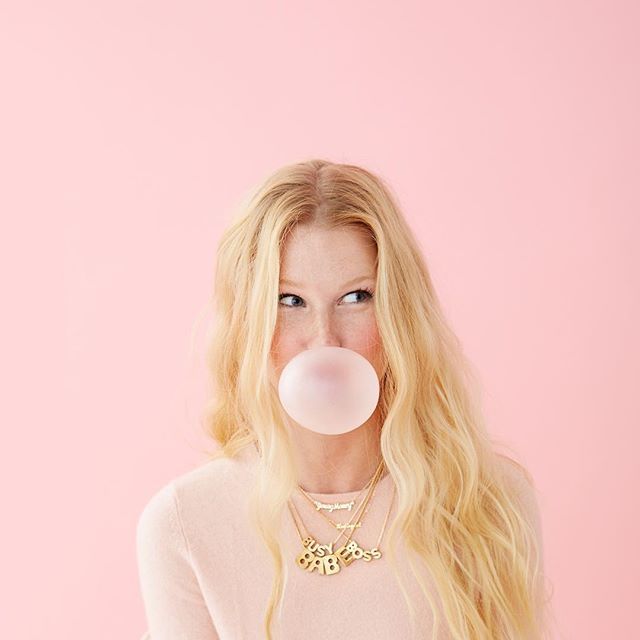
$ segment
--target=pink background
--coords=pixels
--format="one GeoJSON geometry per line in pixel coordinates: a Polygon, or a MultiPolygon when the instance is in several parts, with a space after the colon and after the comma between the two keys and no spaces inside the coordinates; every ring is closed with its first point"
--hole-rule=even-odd
{"type": "Polygon", "coordinates": [[[3,524],[0,638],[138,639],[146,627],[137,580],[134,539],[137,516],[151,494],[170,479],[204,461],[206,441],[198,426],[203,378],[200,354],[217,241],[231,210],[248,188],[280,165],[316,156],[363,164],[387,178],[422,245],[448,316],[483,377],[490,428],[531,470],[539,486],[549,576],[554,585],[559,639],[629,638],[637,631],[638,562],[638,328],[639,12],[637,3],[617,1],[563,2],[294,2],[251,3],[163,2],[3,2],[0,23],[2,264],[4,377],[2,490],[3,524]]]}

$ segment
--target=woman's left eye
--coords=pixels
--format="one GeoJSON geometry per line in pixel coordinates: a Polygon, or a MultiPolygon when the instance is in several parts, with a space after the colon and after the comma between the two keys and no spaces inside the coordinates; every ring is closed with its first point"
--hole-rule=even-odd
{"type": "MultiPolygon", "coordinates": [[[[373,297],[373,291],[367,288],[366,288],[356,290],[345,295],[344,297],[354,294],[362,293],[366,294],[365,298],[358,302],[364,302],[369,299],[373,297]]],[[[285,298],[290,297],[296,298],[300,300],[303,299],[295,294],[285,293],[280,293],[279,296],[279,301],[285,298]]],[[[292,305],[286,304],[282,306],[302,306],[300,305],[292,305]]]]}
{"type": "Polygon", "coordinates": [[[354,291],[347,294],[346,295],[345,297],[349,295],[360,293],[362,293],[366,294],[365,299],[372,297],[372,292],[368,289],[360,289],[355,291],[354,291]]]}

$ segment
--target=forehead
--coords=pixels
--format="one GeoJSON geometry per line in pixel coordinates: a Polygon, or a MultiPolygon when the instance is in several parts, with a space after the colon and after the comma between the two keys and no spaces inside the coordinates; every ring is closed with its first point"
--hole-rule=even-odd
{"type": "Polygon", "coordinates": [[[375,240],[366,229],[355,227],[341,227],[329,229],[308,225],[297,225],[286,238],[282,247],[280,271],[280,279],[286,279],[297,282],[341,282],[360,275],[375,275],[375,266],[377,251],[375,240]]]}

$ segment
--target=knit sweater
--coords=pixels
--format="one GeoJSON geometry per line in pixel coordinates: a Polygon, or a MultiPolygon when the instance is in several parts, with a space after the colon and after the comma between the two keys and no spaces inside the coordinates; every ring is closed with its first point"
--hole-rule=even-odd
{"type": "MultiPolygon", "coordinates": [[[[263,621],[274,572],[270,555],[249,523],[248,496],[256,471],[257,451],[249,446],[235,458],[212,459],[168,482],[151,497],[139,516],[136,534],[137,556],[140,585],[148,627],[141,640],[254,640],[266,638],[263,621]]],[[[306,570],[301,536],[309,535],[321,544],[330,544],[340,533],[322,514],[337,522],[348,523],[366,492],[361,495],[352,509],[318,510],[300,491],[291,496],[302,520],[299,532],[288,508],[281,524],[281,538],[288,570],[281,619],[274,617],[273,638],[288,640],[321,640],[347,636],[352,640],[429,638],[434,623],[433,614],[406,560],[406,549],[400,544],[400,570],[408,586],[409,596],[416,609],[416,628],[412,630],[403,594],[393,574],[385,550],[386,535],[378,542],[386,517],[388,526],[397,512],[397,497],[390,474],[385,472],[378,483],[360,527],[354,530],[353,539],[367,553],[335,571],[306,570]],[[378,546],[380,557],[373,550],[378,546]]],[[[505,461],[505,471],[518,485],[524,509],[542,543],[539,512],[535,493],[517,467],[505,461]]],[[[361,491],[342,493],[309,493],[311,498],[327,504],[356,501],[361,491]]],[[[422,572],[441,621],[438,640],[450,639],[432,578],[422,572]]],[[[330,549],[334,552],[346,542],[343,538],[330,549]]]]}

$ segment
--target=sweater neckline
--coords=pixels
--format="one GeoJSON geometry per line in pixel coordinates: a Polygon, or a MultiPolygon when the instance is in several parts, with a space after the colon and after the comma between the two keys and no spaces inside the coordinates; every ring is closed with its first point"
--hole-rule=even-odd
{"type": "MultiPolygon", "coordinates": [[[[346,492],[319,492],[305,491],[310,496],[318,498],[322,501],[338,501],[347,500],[355,497],[362,492],[364,488],[361,488],[357,490],[346,492]]],[[[258,457],[258,452],[254,445],[252,444],[243,449],[242,452],[248,461],[255,461],[258,457]]],[[[390,474],[388,470],[383,474],[376,485],[376,490],[383,486],[386,486],[390,480],[390,474]]]]}
{"type": "MultiPolygon", "coordinates": [[[[343,498],[355,498],[358,494],[363,493],[364,487],[354,491],[334,493],[336,492],[319,492],[305,491],[308,495],[313,497],[333,499],[335,500],[343,498]]],[[[388,483],[390,476],[388,471],[382,475],[376,485],[376,490],[388,483]]]]}

